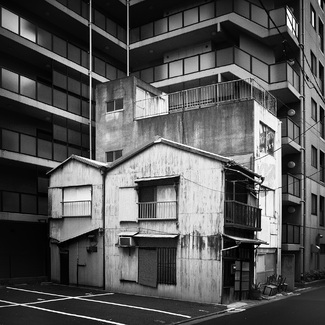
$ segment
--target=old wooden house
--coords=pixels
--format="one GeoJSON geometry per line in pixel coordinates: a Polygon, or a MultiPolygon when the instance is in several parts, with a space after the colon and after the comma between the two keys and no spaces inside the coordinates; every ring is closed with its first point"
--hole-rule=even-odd
{"type": "Polygon", "coordinates": [[[258,239],[261,228],[261,210],[259,206],[259,193],[263,185],[263,177],[225,157],[158,137],[108,165],[74,156],[51,172],[50,192],[52,209],[51,230],[52,281],[61,281],[65,273],[62,263],[69,264],[69,282],[85,285],[96,285],[112,291],[202,302],[226,303],[248,297],[250,287],[256,277],[255,260],[256,247],[267,242],[258,239]],[[81,212],[78,207],[84,200],[89,202],[88,214],[81,212]],[[90,196],[78,196],[85,186],[90,190],[90,196]],[[65,215],[66,201],[71,202],[69,214],[74,216],[65,215]],[[68,261],[61,257],[68,256],[68,261]]]}

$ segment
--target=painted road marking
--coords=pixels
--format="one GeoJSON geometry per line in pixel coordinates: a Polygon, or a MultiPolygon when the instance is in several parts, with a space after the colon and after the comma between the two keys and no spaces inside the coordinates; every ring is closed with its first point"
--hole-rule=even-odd
{"type": "MultiPolygon", "coordinates": [[[[97,303],[110,305],[122,307],[135,309],[148,311],[176,316],[190,319],[192,317],[187,315],[170,312],[162,310],[144,307],[129,305],[111,302],[102,301],[98,300],[90,299],[87,298],[91,296],[89,295],[83,296],[67,296],[37,291],[11,287],[7,287],[8,289],[26,292],[46,295],[50,295],[60,297],[67,299],[72,299],[85,301],[97,303]]],[[[33,305],[42,303],[47,302],[49,302],[49,300],[45,301],[39,301],[27,303],[23,304],[25,305],[33,305]]],[[[98,294],[92,295],[93,298],[94,297],[112,294],[113,293],[101,293],[103,294],[98,294]]],[[[61,299],[55,299],[51,301],[58,301],[61,299]]]]}

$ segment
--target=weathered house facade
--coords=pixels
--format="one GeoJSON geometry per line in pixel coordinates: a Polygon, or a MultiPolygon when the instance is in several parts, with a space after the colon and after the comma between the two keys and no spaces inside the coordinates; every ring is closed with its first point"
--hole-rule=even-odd
{"type": "MultiPolygon", "coordinates": [[[[262,211],[259,207],[259,196],[262,191],[263,177],[225,157],[189,146],[161,138],[157,138],[110,164],[105,164],[73,156],[50,173],[50,191],[52,214],[50,231],[51,238],[52,280],[62,282],[62,254],[69,254],[69,282],[84,285],[101,286],[108,290],[127,293],[149,295],[201,302],[223,303],[248,297],[250,286],[256,278],[256,247],[270,244],[261,238],[262,211]],[[65,199],[64,193],[72,188],[86,185],[92,189],[90,215],[64,216],[65,199]],[[88,234],[96,236],[97,249],[90,252],[91,240],[88,234]]],[[[83,200],[75,195],[70,214],[83,200]]]]}

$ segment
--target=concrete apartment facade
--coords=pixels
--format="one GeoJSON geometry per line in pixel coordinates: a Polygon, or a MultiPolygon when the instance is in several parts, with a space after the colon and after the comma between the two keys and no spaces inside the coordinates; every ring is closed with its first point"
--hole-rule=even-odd
{"type": "MultiPolygon", "coordinates": [[[[95,135],[96,119],[89,123],[89,115],[95,115],[94,87],[130,75],[139,79],[166,94],[228,81],[253,79],[277,99],[277,116],[282,122],[282,239],[281,252],[283,266],[295,274],[295,281],[299,281],[301,273],[325,267],[325,211],[324,163],[325,159],[324,94],[324,0],[292,1],[227,1],[223,0],[209,1],[111,1],[107,3],[97,0],[92,0],[92,38],[89,37],[89,4],[82,0],[71,1],[37,0],[33,6],[22,0],[2,0],[0,32],[1,41],[0,126],[1,130],[0,157],[0,189],[1,255],[0,279],[13,279],[23,277],[45,276],[49,274],[48,247],[45,243],[48,236],[47,188],[48,184],[46,173],[72,154],[95,158],[102,161],[115,159],[128,152],[119,142],[109,144],[100,153],[91,139],[95,135]],[[36,240],[43,249],[35,250],[35,244],[28,239],[43,234],[36,240]],[[42,261],[38,264],[27,263],[31,260],[42,261]],[[94,100],[89,106],[89,98],[94,100]]],[[[119,102],[108,105],[110,111],[121,108],[119,102]]],[[[188,140],[189,135],[184,127],[183,139],[188,140]]],[[[179,117],[179,126],[185,125],[179,117]]]]}

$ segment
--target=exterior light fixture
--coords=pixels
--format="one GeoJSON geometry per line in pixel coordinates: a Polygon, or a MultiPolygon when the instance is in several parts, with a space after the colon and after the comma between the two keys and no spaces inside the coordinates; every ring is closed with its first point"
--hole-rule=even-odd
{"type": "Polygon", "coordinates": [[[288,207],[288,212],[290,213],[294,213],[296,211],[295,207],[291,206],[288,207]]]}
{"type": "Polygon", "coordinates": [[[287,165],[289,169],[290,168],[291,169],[295,167],[296,165],[294,161],[289,161],[287,165]]]}
{"type": "Polygon", "coordinates": [[[295,113],[296,113],[294,109],[289,109],[287,113],[289,117],[290,116],[291,117],[295,115],[295,113]]]}

